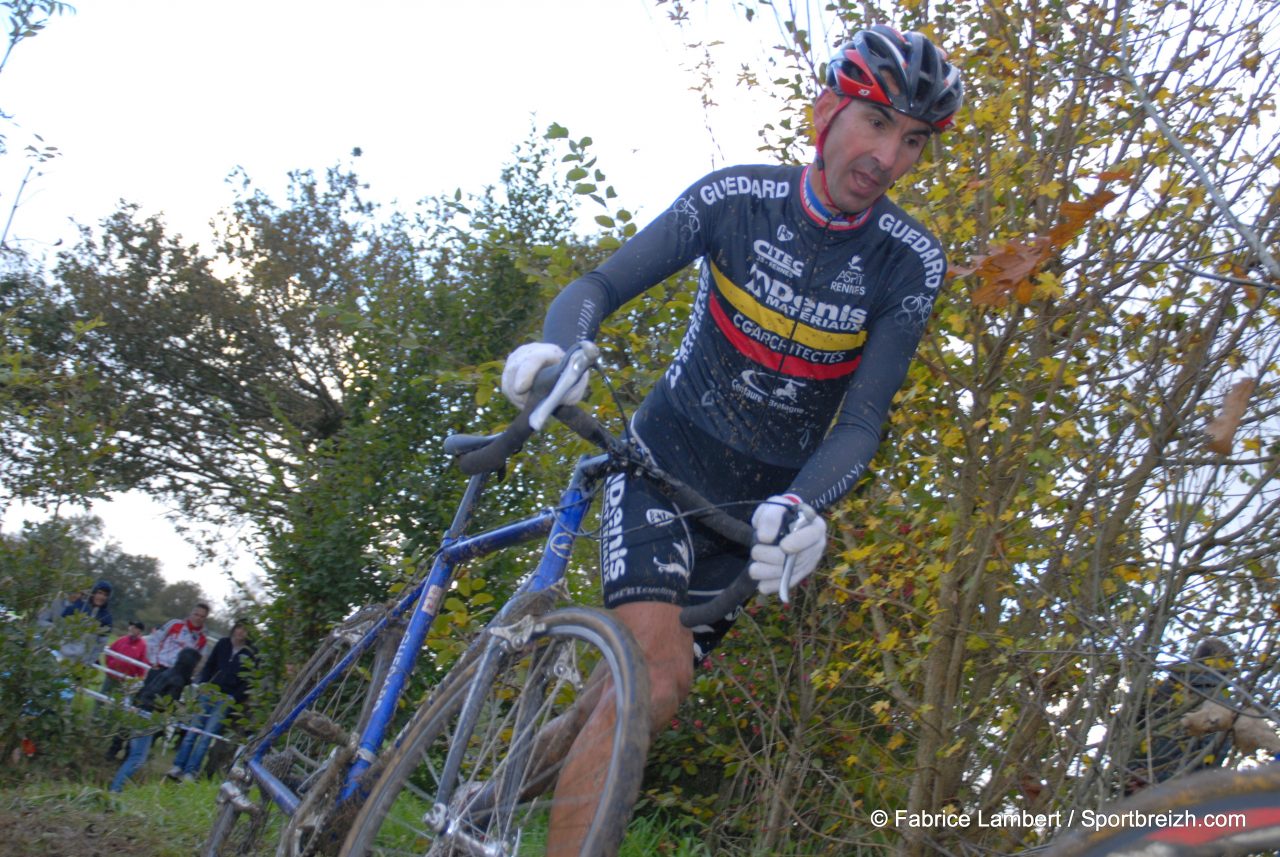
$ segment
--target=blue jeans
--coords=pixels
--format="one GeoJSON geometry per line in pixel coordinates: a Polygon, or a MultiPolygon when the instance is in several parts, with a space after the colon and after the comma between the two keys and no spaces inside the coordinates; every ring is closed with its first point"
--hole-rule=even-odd
{"type": "Polygon", "coordinates": [[[109,788],[110,792],[121,792],[125,783],[129,777],[145,764],[154,738],[153,732],[132,738],[129,742],[127,756],[115,776],[109,788]]]}
{"type": "MultiPolygon", "coordinates": [[[[181,742],[173,763],[174,767],[179,768],[185,774],[196,775],[199,771],[212,740],[211,736],[188,730],[181,742]]],[[[214,734],[218,734],[229,704],[227,700],[215,701],[207,697],[201,697],[203,712],[190,723],[194,729],[214,734]]]]}

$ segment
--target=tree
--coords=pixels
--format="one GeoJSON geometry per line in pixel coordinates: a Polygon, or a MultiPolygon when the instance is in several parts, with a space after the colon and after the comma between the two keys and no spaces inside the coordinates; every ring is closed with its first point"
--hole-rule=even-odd
{"type": "Polygon", "coordinates": [[[268,565],[277,618],[298,640],[310,640],[355,604],[382,596],[417,562],[416,553],[439,534],[461,482],[447,472],[438,442],[471,420],[475,366],[492,379],[493,365],[540,315],[542,279],[549,267],[533,248],[563,242],[571,223],[564,186],[546,179],[548,148],[530,141],[502,176],[502,184],[476,196],[424,201],[417,215],[383,214],[367,200],[353,171],[295,172],[284,205],[255,189],[244,176],[212,256],[168,234],[163,222],[126,205],[59,259],[42,313],[69,324],[96,325],[72,350],[102,382],[92,412],[114,416],[113,461],[122,480],[172,498],[186,513],[214,520],[235,516],[253,521],[268,565]]]}
{"type": "MultiPolygon", "coordinates": [[[[199,603],[209,604],[209,599],[200,585],[193,581],[183,580],[164,585],[142,609],[139,617],[145,622],[148,628],[153,628],[172,619],[185,619],[191,612],[194,606],[199,603]]],[[[212,627],[214,619],[211,609],[209,623],[212,627]]]]}
{"type": "MultiPolygon", "coordinates": [[[[877,808],[936,813],[1093,807],[1119,792],[1129,763],[1145,751],[1138,720],[1148,688],[1204,634],[1225,635],[1248,657],[1232,680],[1240,703],[1270,696],[1276,684],[1272,560],[1277,551],[1276,307],[1274,274],[1253,245],[1275,246],[1280,181],[1275,140],[1260,129],[1273,111],[1278,63],[1266,40],[1278,10],[1269,4],[1116,4],[930,7],[913,1],[898,9],[831,3],[845,27],[883,21],[923,30],[950,48],[969,89],[958,133],[938,142],[913,186],[895,194],[947,244],[953,277],[895,411],[872,485],[834,515],[839,551],[822,597],[788,616],[777,650],[821,654],[763,691],[759,708],[796,713],[767,746],[751,735],[721,742],[705,760],[733,774],[734,813],[710,812],[727,842],[772,852],[824,840],[842,853],[888,849],[915,855],[980,848],[1008,852],[1034,843],[1047,832],[1024,828],[876,828],[867,814],[877,808]]],[[[813,34],[801,18],[782,16],[785,47],[744,79],[770,87],[783,104],[782,120],[764,128],[766,146],[783,158],[807,157],[805,104],[818,64],[842,33],[813,34]]],[[[710,680],[741,699],[741,683],[719,671],[710,680]]]]}
{"type": "Polygon", "coordinates": [[[152,607],[160,598],[167,585],[160,571],[160,562],[154,557],[124,553],[117,544],[109,542],[94,552],[94,578],[109,580],[113,586],[111,605],[117,631],[124,632],[128,622],[154,613],[152,607]]]}

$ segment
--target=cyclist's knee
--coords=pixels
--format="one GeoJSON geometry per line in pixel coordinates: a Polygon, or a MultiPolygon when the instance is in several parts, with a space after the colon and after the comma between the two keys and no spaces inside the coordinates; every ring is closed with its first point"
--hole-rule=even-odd
{"type": "Polygon", "coordinates": [[[683,661],[679,660],[662,665],[652,664],[649,673],[651,693],[651,719],[655,730],[663,728],[670,721],[689,692],[692,681],[692,668],[691,659],[687,657],[683,661]]]}
{"type": "Polygon", "coordinates": [[[652,602],[638,602],[618,606],[615,612],[631,630],[639,645],[648,667],[651,701],[651,716],[653,724],[659,728],[668,722],[689,692],[693,679],[692,633],[679,622],[680,607],[674,605],[652,602]]]}

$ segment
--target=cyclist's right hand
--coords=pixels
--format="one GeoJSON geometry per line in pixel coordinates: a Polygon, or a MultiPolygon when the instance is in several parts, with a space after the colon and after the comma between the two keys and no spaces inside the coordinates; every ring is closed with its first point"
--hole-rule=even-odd
{"type": "MultiPolygon", "coordinates": [[[[552,343],[539,342],[522,345],[513,351],[507,359],[501,378],[501,390],[508,400],[521,409],[525,407],[536,376],[544,367],[557,365],[564,357],[565,353],[559,346],[552,343]]],[[[571,405],[580,402],[588,388],[586,374],[572,387],[561,402],[562,405],[571,405]]]]}
{"type": "Polygon", "coordinates": [[[759,505],[752,516],[755,543],[751,549],[748,574],[757,584],[759,593],[767,595],[779,593],[785,604],[789,599],[788,589],[811,574],[820,562],[826,546],[826,524],[824,519],[798,497],[792,494],[773,496],[759,505]],[[786,571],[789,562],[792,569],[786,571]]]}

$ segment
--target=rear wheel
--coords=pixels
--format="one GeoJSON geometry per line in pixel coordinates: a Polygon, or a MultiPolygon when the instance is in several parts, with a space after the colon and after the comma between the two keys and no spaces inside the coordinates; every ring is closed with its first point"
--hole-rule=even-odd
{"type": "MultiPolygon", "coordinates": [[[[331,632],[288,685],[262,731],[246,745],[219,792],[217,815],[201,853],[205,857],[227,857],[276,852],[275,841],[283,839],[283,854],[300,854],[317,850],[316,834],[330,830],[329,810],[341,770],[350,756],[350,737],[360,733],[369,718],[376,694],[368,692],[381,684],[402,634],[398,625],[388,625],[379,636],[341,675],[337,676],[274,742],[264,761],[266,768],[303,798],[298,811],[290,819],[282,819],[274,804],[258,791],[242,762],[252,756],[271,732],[351,650],[387,612],[387,606],[377,605],[360,609],[331,632]]],[[[341,833],[328,838],[340,839],[341,833]]]]}
{"type": "Polygon", "coordinates": [[[1208,771],[1175,779],[1096,812],[1096,829],[1075,831],[1044,853],[1043,857],[1188,857],[1192,855],[1274,855],[1280,847],[1280,763],[1243,771],[1208,771]]]}
{"type": "Polygon", "coordinates": [[[489,631],[502,641],[497,662],[485,657],[466,658],[414,718],[394,749],[385,754],[380,774],[355,821],[341,854],[352,855],[542,854],[554,786],[566,752],[583,717],[610,682],[621,703],[613,730],[608,769],[598,790],[599,804],[584,830],[583,854],[615,855],[637,796],[649,741],[647,673],[630,632],[603,611],[572,607],[489,631]],[[475,708],[470,727],[460,721],[475,708]],[[474,688],[476,706],[465,704],[474,688]],[[446,764],[452,752],[456,770],[446,764]]]}

